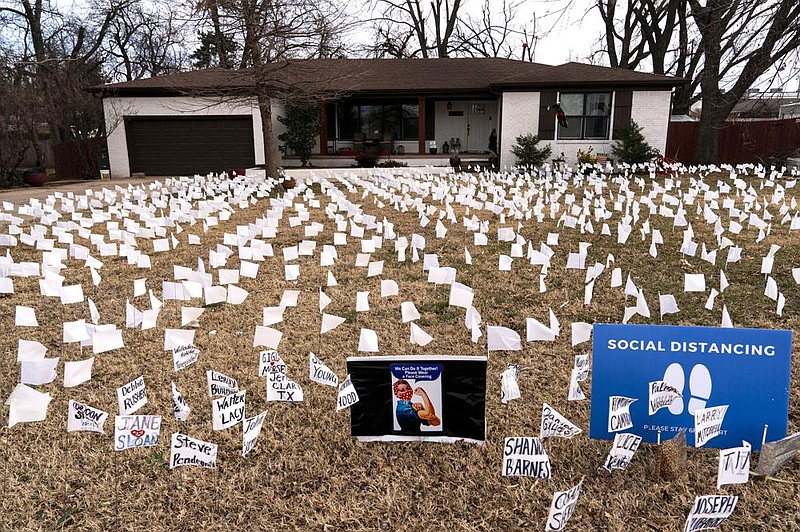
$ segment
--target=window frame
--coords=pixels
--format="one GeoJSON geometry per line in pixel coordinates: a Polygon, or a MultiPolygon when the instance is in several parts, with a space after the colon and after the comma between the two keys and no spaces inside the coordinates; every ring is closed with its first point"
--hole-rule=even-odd
{"type": "Polygon", "coordinates": [[[556,126],[556,140],[571,141],[598,141],[611,140],[614,103],[614,91],[577,91],[573,92],[558,92],[558,101],[561,102],[564,95],[581,95],[582,99],[582,114],[578,115],[574,114],[570,115],[565,113],[565,117],[568,122],[576,120],[580,121],[580,136],[574,137],[566,137],[562,136],[562,128],[558,123],[556,126]],[[607,114],[600,115],[596,114],[591,114],[587,108],[588,95],[604,95],[609,97],[608,109],[607,114]],[[606,119],[605,135],[601,137],[591,137],[586,135],[586,126],[587,118],[596,119],[599,117],[606,119]]]}

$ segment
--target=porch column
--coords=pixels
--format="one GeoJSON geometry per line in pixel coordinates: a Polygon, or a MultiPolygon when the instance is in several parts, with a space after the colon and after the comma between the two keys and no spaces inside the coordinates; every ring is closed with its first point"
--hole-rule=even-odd
{"type": "Polygon", "coordinates": [[[425,114],[426,100],[425,96],[418,96],[418,129],[419,133],[418,138],[418,153],[421,155],[426,153],[425,145],[426,143],[426,134],[425,127],[426,121],[425,114]]]}
{"type": "Polygon", "coordinates": [[[322,115],[321,121],[320,144],[320,155],[327,155],[327,105],[324,100],[320,102],[321,113],[322,115]]]}

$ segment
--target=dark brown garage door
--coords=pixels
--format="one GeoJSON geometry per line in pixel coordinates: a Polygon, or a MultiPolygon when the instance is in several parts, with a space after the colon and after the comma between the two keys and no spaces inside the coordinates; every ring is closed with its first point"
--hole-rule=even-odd
{"type": "Polygon", "coordinates": [[[125,121],[130,166],[132,173],[144,173],[148,175],[190,175],[253,167],[255,163],[252,116],[212,116],[208,117],[127,117],[125,121]]]}

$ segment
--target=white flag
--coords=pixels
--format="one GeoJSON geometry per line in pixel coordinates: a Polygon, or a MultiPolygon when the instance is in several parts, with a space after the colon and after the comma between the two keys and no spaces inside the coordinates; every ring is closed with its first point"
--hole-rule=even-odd
{"type": "Polygon", "coordinates": [[[717,483],[717,489],[726,484],[740,484],[747,483],[749,479],[750,469],[751,445],[744,440],[741,447],[737,447],[726,449],[720,449],[717,483]]]}
{"type": "Polygon", "coordinates": [[[519,366],[511,364],[509,364],[506,369],[501,375],[501,402],[505,405],[508,401],[517,399],[521,397],[521,393],[519,389],[517,377],[518,377],[519,366]]]}
{"type": "Polygon", "coordinates": [[[267,411],[264,411],[253,417],[244,419],[243,424],[243,441],[242,456],[246,456],[254,447],[262,429],[263,423],[267,415],[267,411]]]}
{"type": "Polygon", "coordinates": [[[625,470],[628,466],[640,444],[643,437],[630,433],[617,433],[605,463],[604,468],[610,472],[614,469],[625,470]]]}
{"type": "Polygon", "coordinates": [[[551,504],[545,528],[545,532],[559,532],[565,529],[568,521],[574,512],[581,491],[582,481],[567,491],[555,492],[551,504]]]}
{"type": "Polygon", "coordinates": [[[95,358],[93,357],[82,361],[64,362],[64,387],[74,387],[91,380],[92,369],[95,358]]]}
{"type": "Polygon", "coordinates": [[[243,420],[245,416],[246,394],[246,390],[225,396],[212,400],[212,428],[216,431],[226,429],[236,425],[243,420]]]}
{"type": "Polygon", "coordinates": [[[352,383],[349,373],[344,380],[339,384],[336,411],[339,411],[343,409],[348,408],[359,401],[358,395],[352,383]]]}
{"type": "Polygon", "coordinates": [[[738,496],[728,495],[710,495],[706,496],[698,496],[695,500],[684,527],[684,532],[694,532],[711,528],[717,528],[732,514],[738,501],[738,496]]]}
{"type": "Polygon", "coordinates": [[[521,340],[519,334],[513,330],[505,327],[495,326],[487,326],[487,342],[489,351],[506,350],[515,351],[522,350],[521,340]]]}
{"type": "Polygon", "coordinates": [[[719,406],[695,410],[694,416],[695,440],[695,447],[700,447],[706,444],[710,440],[720,434],[722,424],[729,405],[719,406]]]}
{"type": "Polygon", "coordinates": [[[184,398],[177,388],[174,382],[171,382],[171,386],[173,403],[173,409],[175,417],[179,420],[184,421],[188,418],[191,410],[184,398]]]}
{"type": "Polygon", "coordinates": [[[309,354],[309,379],[320,384],[336,387],[338,384],[338,376],[311,351],[309,354]]]}
{"type": "Polygon", "coordinates": [[[267,401],[303,402],[304,397],[303,390],[299,385],[282,373],[276,372],[268,374],[266,383],[267,393],[267,401]]]}
{"type": "Polygon", "coordinates": [[[117,394],[119,410],[121,416],[127,416],[134,413],[148,402],[146,394],[144,376],[139,377],[117,389],[117,394]]]}
{"type": "Polygon", "coordinates": [[[208,442],[192,438],[186,435],[179,433],[173,433],[171,440],[170,459],[170,469],[185,466],[195,466],[207,468],[216,468],[218,445],[208,442]]]}
{"type": "Polygon", "coordinates": [[[108,413],[85,404],[70,399],[68,406],[68,419],[67,432],[86,431],[104,433],[104,423],[108,417],[108,413]]]}
{"type": "Polygon", "coordinates": [[[554,436],[558,437],[571,438],[583,431],[567,419],[547,403],[543,403],[542,413],[540,427],[540,438],[544,438],[554,436]]]}

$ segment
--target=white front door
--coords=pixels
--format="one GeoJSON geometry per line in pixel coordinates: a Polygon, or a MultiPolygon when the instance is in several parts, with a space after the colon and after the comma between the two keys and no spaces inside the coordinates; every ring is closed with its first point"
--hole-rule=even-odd
{"type": "Polygon", "coordinates": [[[495,102],[491,101],[467,101],[466,104],[465,114],[466,122],[466,143],[462,143],[462,150],[482,152],[488,151],[489,141],[489,137],[492,129],[495,125],[496,118],[494,115],[495,102]]]}
{"type": "Polygon", "coordinates": [[[487,152],[492,129],[496,127],[496,102],[492,100],[477,100],[473,101],[436,101],[436,141],[440,154],[442,151],[446,141],[451,152],[454,148],[454,144],[463,152],[487,152]]]}

